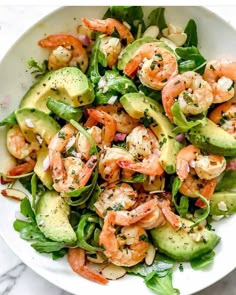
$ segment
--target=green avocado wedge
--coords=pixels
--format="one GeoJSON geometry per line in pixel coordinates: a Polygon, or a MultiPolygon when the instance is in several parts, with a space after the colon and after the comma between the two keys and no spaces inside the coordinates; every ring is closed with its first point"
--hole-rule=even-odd
{"type": "Polygon", "coordinates": [[[77,239],[76,234],[73,229],[69,221],[70,207],[65,201],[57,192],[53,191],[46,191],[40,198],[36,205],[36,221],[40,229],[46,237],[54,241],[67,243],[71,244],[75,243],[77,239]]]}
{"type": "Polygon", "coordinates": [[[186,135],[188,140],[194,145],[207,152],[218,154],[226,156],[236,156],[236,139],[213,122],[207,118],[207,125],[204,126],[200,125],[192,128],[186,135]]]}
{"type": "Polygon", "coordinates": [[[210,214],[213,215],[230,215],[234,213],[236,213],[236,192],[217,192],[213,194],[210,200],[210,214]]]}
{"type": "Polygon", "coordinates": [[[47,73],[31,87],[22,99],[20,104],[20,108],[34,108],[42,111],[46,113],[50,113],[50,111],[47,107],[46,103],[49,96],[53,99],[61,101],[70,105],[75,108],[92,103],[95,97],[92,85],[84,73],[75,67],[65,67],[58,70],[52,71],[47,73]]]}
{"type": "Polygon", "coordinates": [[[151,122],[150,127],[154,133],[157,137],[159,141],[161,148],[160,162],[164,170],[169,174],[175,173],[176,167],[176,155],[182,146],[175,139],[175,135],[176,134],[172,133],[173,125],[165,115],[162,106],[152,99],[147,97],[140,93],[130,93],[126,94],[119,99],[124,108],[127,113],[132,117],[136,119],[140,119],[151,118],[152,124],[151,122]]]}
{"type": "Polygon", "coordinates": [[[38,135],[48,144],[50,140],[61,128],[59,124],[51,117],[47,114],[41,111],[37,110],[33,108],[22,108],[15,111],[16,118],[19,125],[27,141],[32,142],[37,140],[36,136],[38,135]]]}
{"type": "Polygon", "coordinates": [[[176,232],[171,225],[167,221],[164,226],[155,228],[150,231],[154,246],[158,248],[161,253],[163,253],[177,261],[183,262],[184,261],[189,261],[213,250],[220,240],[220,238],[215,233],[204,228],[200,230],[195,230],[194,234],[187,230],[194,223],[181,217],[181,221],[184,226],[176,232]],[[197,236],[201,235],[200,241],[193,240],[195,233],[197,236]]]}

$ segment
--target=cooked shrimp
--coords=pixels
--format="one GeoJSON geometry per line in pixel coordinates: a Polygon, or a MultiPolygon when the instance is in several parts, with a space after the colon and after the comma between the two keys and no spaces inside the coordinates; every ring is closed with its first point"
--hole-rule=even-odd
{"type": "Polygon", "coordinates": [[[69,248],[68,253],[68,261],[73,271],[87,279],[97,282],[97,283],[106,284],[108,283],[108,280],[103,276],[97,272],[86,266],[86,261],[85,250],[81,248],[69,248]]]}
{"type": "Polygon", "coordinates": [[[98,199],[95,203],[94,205],[96,209],[96,213],[101,217],[104,218],[108,210],[127,210],[129,209],[135,204],[137,196],[137,193],[129,184],[125,183],[121,183],[120,185],[115,184],[117,183],[113,183],[109,185],[108,185],[100,195],[98,199]]]}
{"type": "Polygon", "coordinates": [[[127,137],[126,142],[128,149],[128,151],[135,157],[142,161],[140,162],[132,162],[128,160],[122,160],[118,161],[118,165],[122,168],[131,170],[148,175],[154,176],[163,174],[164,171],[159,162],[160,149],[159,145],[158,140],[154,134],[150,129],[141,125],[136,127],[135,127],[127,137]]]}
{"type": "Polygon", "coordinates": [[[118,61],[118,57],[122,49],[122,45],[120,40],[117,38],[109,36],[104,36],[101,40],[99,48],[105,55],[106,57],[108,67],[111,68],[116,65],[118,61]]]}
{"type": "Polygon", "coordinates": [[[209,115],[209,119],[213,121],[213,122],[217,124],[227,132],[233,136],[235,139],[236,137],[236,100],[235,98],[231,100],[217,106],[209,115]]]}
{"type": "Polygon", "coordinates": [[[32,143],[28,143],[25,138],[23,133],[18,125],[15,125],[7,131],[7,138],[6,142],[9,153],[18,159],[24,159],[30,155],[33,151],[35,151],[39,150],[40,146],[39,142],[37,141],[33,141],[32,143]]]}
{"type": "Polygon", "coordinates": [[[125,65],[124,69],[124,73],[132,78],[136,72],[139,67],[138,75],[142,84],[146,85],[146,86],[156,90],[161,90],[166,84],[168,80],[178,74],[178,67],[177,63],[176,58],[171,52],[166,49],[159,47],[157,43],[148,43],[140,46],[139,48],[132,57],[132,59],[125,65]]]}
{"type": "Polygon", "coordinates": [[[132,155],[127,151],[121,148],[117,148],[113,147],[115,148],[105,148],[103,152],[101,154],[99,164],[99,172],[102,178],[109,183],[114,182],[119,180],[121,176],[124,178],[131,178],[128,176],[132,176],[133,173],[130,173],[124,169],[122,170],[118,163],[118,162],[122,160],[126,160],[130,162],[134,162],[134,159],[132,155]]]}
{"type": "Polygon", "coordinates": [[[38,43],[40,47],[47,48],[52,49],[52,50],[49,56],[48,65],[49,70],[55,70],[63,67],[70,66],[79,66],[81,71],[85,72],[88,66],[88,57],[86,51],[83,47],[79,39],[71,35],[62,33],[60,34],[54,34],[42,39],[38,43]]]}
{"type": "Polygon", "coordinates": [[[132,35],[130,31],[125,25],[121,23],[117,20],[112,18],[108,18],[104,20],[94,19],[90,20],[86,18],[81,18],[81,19],[85,26],[86,26],[91,30],[100,32],[109,35],[115,34],[119,36],[117,37],[122,40],[125,40],[128,45],[134,41],[134,37],[132,35]]]}
{"type": "Polygon", "coordinates": [[[221,103],[226,101],[230,99],[234,96],[234,82],[236,79],[236,62],[228,60],[221,59],[219,60],[214,60],[207,63],[203,77],[211,86],[213,91],[213,103],[221,103]]]}
{"type": "Polygon", "coordinates": [[[176,76],[170,80],[168,82],[165,86],[162,91],[162,101],[165,112],[169,119],[173,122],[173,117],[171,109],[174,103],[176,98],[178,98],[180,108],[185,115],[196,115],[201,113],[207,110],[211,105],[213,101],[213,95],[211,87],[207,82],[203,80],[202,76],[194,72],[189,71],[182,74],[176,76]]]}
{"type": "Polygon", "coordinates": [[[96,109],[88,109],[88,115],[90,116],[98,122],[103,124],[104,125],[102,129],[102,142],[103,146],[110,146],[112,142],[114,139],[117,128],[117,126],[116,122],[112,117],[112,116],[107,113],[103,111],[100,111],[96,109]]]}
{"type": "Polygon", "coordinates": [[[51,140],[49,144],[49,154],[50,166],[52,170],[52,175],[54,182],[53,186],[56,191],[64,193],[72,190],[77,189],[85,185],[88,181],[97,163],[97,156],[92,155],[85,164],[80,158],[71,157],[63,158],[62,153],[71,138],[73,138],[76,134],[76,130],[71,124],[66,124],[51,140]]]}
{"type": "MultiPolygon", "coordinates": [[[[200,179],[193,168],[190,168],[190,170],[187,177],[183,182],[179,190],[183,195],[193,198],[198,198],[199,193],[207,199],[209,200],[213,194],[216,186],[217,180],[217,178],[213,178],[209,180],[204,179],[200,179]]],[[[206,205],[199,199],[198,199],[195,204],[200,207],[204,207],[206,205]]]]}
{"type": "Polygon", "coordinates": [[[116,230],[113,225],[115,220],[115,211],[109,211],[106,216],[102,230],[99,239],[99,243],[104,249],[104,253],[113,264],[120,266],[131,266],[135,265],[140,262],[145,258],[149,244],[146,240],[148,238],[146,233],[144,229],[139,226],[135,225],[127,226],[122,228],[120,234],[116,235],[116,230]]]}
{"type": "Polygon", "coordinates": [[[180,180],[184,181],[188,176],[190,169],[190,167],[194,168],[199,178],[209,180],[213,179],[217,177],[225,170],[226,166],[226,161],[224,157],[220,155],[211,154],[209,155],[202,155],[199,149],[193,145],[189,145],[181,149],[178,153],[176,159],[176,170],[178,177],[179,175],[180,180]]]}
{"type": "Polygon", "coordinates": [[[114,120],[116,121],[117,127],[117,132],[123,133],[125,134],[129,134],[135,127],[139,125],[139,120],[133,118],[128,115],[120,104],[114,104],[112,105],[102,105],[97,107],[98,110],[106,112],[111,115],[114,120]]]}

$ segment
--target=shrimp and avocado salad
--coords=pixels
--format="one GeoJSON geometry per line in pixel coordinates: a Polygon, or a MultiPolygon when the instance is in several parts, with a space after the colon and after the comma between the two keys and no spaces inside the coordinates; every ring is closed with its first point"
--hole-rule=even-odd
{"type": "Polygon", "coordinates": [[[41,65],[41,61],[30,60],[29,65],[35,78],[35,82],[21,100],[19,108],[0,123],[7,128],[6,145],[12,160],[10,169],[1,172],[1,182],[6,186],[1,191],[2,196],[20,200],[20,210],[14,223],[14,229],[39,253],[51,253],[54,260],[66,256],[73,271],[86,279],[102,284],[129,274],[142,276],[146,285],[156,294],[179,294],[172,284],[173,269],[177,266],[183,272],[182,262],[189,262],[195,270],[212,264],[214,259],[214,249],[220,240],[211,223],[236,212],[235,176],[236,148],[234,82],[236,78],[236,62],[228,59],[206,60],[198,48],[197,24],[191,18],[183,29],[165,20],[165,9],[160,7],[152,11],[144,22],[142,7],[114,6],[108,9],[102,19],[92,19],[82,18],[76,34],[57,32],[38,40],[39,51],[48,52],[48,57],[41,65]],[[27,190],[14,187],[19,181],[27,190]]]}

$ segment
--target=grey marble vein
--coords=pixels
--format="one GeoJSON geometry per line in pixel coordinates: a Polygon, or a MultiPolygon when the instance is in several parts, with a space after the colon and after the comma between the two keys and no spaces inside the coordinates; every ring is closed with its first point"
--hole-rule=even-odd
{"type": "Polygon", "coordinates": [[[3,295],[8,295],[14,287],[16,285],[17,281],[25,270],[26,270],[26,266],[22,263],[19,264],[8,271],[4,274],[0,276],[0,294],[3,295]]]}

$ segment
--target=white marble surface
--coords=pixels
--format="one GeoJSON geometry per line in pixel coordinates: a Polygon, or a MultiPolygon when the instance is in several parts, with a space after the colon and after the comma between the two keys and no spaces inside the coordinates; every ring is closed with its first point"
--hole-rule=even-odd
{"type": "MultiPolygon", "coordinates": [[[[70,294],[58,288],[39,276],[21,262],[0,237],[0,295],[42,295],[68,295],[70,294]]],[[[49,12],[56,8],[55,6],[0,6],[0,59],[2,58],[8,49],[21,34],[31,25],[49,12]]],[[[209,295],[213,294],[218,295],[236,295],[236,285],[235,281],[236,271],[234,271],[216,284],[194,295],[209,295]]],[[[219,14],[232,23],[236,28],[236,21],[235,16],[236,10],[236,6],[226,7],[221,7],[209,7],[214,11],[219,14]]]]}

